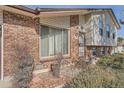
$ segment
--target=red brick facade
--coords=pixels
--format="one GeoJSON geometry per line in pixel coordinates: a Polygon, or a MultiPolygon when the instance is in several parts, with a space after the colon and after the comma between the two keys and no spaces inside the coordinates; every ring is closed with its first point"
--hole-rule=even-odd
{"type": "Polygon", "coordinates": [[[79,32],[78,28],[79,22],[79,16],[77,15],[73,15],[71,16],[70,17],[70,26],[71,36],[70,37],[72,38],[70,39],[71,41],[70,47],[71,46],[70,48],[71,52],[71,59],[74,60],[77,58],[78,58],[79,54],[79,32]]]}
{"type": "Polygon", "coordinates": [[[13,64],[15,60],[14,61],[14,56],[16,55],[15,53],[14,46],[19,43],[21,44],[22,43],[23,45],[24,41],[26,45],[27,45],[31,55],[33,56],[34,60],[36,63],[39,62],[39,35],[36,28],[38,23],[37,18],[36,20],[30,17],[26,16],[13,13],[11,13],[6,11],[5,10],[3,14],[4,28],[4,76],[10,76],[12,71],[12,66],[14,66],[14,64],[13,64]]]}
{"type": "MultiPolygon", "coordinates": [[[[40,25],[39,18],[33,18],[26,16],[9,12],[6,11],[5,10],[3,16],[5,17],[3,18],[4,24],[4,76],[8,76],[12,75],[12,70],[14,65],[13,63],[15,62],[14,57],[16,54],[15,55],[15,50],[14,48],[18,43],[24,45],[22,44],[26,44],[28,47],[28,51],[29,49],[30,53],[34,59],[36,65],[35,69],[37,69],[37,65],[39,66],[38,69],[50,68],[51,64],[55,62],[55,60],[43,61],[40,60],[39,51],[39,33],[40,25]]],[[[69,64],[73,60],[78,57],[78,52],[79,54],[78,48],[79,50],[78,38],[79,32],[77,28],[77,26],[79,23],[79,16],[77,15],[72,15],[74,16],[70,16],[70,56],[66,58],[69,64]]]]}

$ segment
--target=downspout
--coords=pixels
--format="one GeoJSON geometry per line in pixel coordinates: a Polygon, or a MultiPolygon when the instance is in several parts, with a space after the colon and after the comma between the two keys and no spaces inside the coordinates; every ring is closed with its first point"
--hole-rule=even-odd
{"type": "Polygon", "coordinates": [[[4,80],[4,31],[3,18],[4,14],[3,16],[3,10],[2,12],[2,18],[1,29],[2,33],[1,40],[1,80],[4,80]]]}
{"type": "Polygon", "coordinates": [[[1,40],[2,38],[1,42],[2,40],[1,45],[1,80],[4,80],[4,57],[3,59],[4,55],[3,57],[4,51],[4,46],[3,48],[4,44],[4,37],[3,39],[4,32],[3,25],[1,25],[2,27],[2,36],[1,40]]]}

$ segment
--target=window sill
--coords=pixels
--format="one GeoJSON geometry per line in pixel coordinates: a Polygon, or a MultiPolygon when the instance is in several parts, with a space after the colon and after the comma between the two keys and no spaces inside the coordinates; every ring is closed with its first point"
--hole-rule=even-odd
{"type": "MultiPolygon", "coordinates": [[[[43,62],[54,61],[56,60],[55,56],[48,56],[50,57],[45,57],[41,58],[43,57],[40,58],[40,62],[43,62]]],[[[70,58],[70,55],[63,55],[63,58],[66,59],[70,58]]]]}

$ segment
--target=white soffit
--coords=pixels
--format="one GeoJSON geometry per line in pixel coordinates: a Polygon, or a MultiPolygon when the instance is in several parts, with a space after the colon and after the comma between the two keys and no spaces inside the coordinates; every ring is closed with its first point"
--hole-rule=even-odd
{"type": "Polygon", "coordinates": [[[84,10],[76,10],[74,11],[59,11],[45,12],[40,12],[39,18],[40,17],[47,17],[58,16],[62,16],[75,15],[87,14],[88,13],[92,11],[84,10]]]}

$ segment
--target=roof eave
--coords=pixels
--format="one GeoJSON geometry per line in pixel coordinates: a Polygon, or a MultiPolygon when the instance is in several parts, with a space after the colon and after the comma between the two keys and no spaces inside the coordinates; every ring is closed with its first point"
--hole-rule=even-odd
{"type": "Polygon", "coordinates": [[[110,9],[111,12],[116,22],[118,30],[119,29],[121,29],[121,27],[114,13],[112,9],[110,9]]]}
{"type": "MultiPolygon", "coordinates": [[[[5,5],[7,6],[18,9],[24,11],[37,15],[42,13],[43,12],[39,9],[35,9],[35,10],[21,5],[5,5]]],[[[122,28],[121,27],[112,9],[109,10],[111,11],[113,18],[114,16],[115,22],[115,23],[118,29],[122,28]]],[[[71,10],[71,11],[74,10],[90,10],[88,11],[93,10],[99,10],[94,8],[80,9],[72,9],[70,7],[70,9],[64,9],[67,10],[67,11],[71,9],[71,10]]],[[[52,12],[50,13],[54,12],[55,12],[55,11],[50,11],[52,12]]],[[[60,11],[56,11],[56,12],[58,12],[60,11]]],[[[104,10],[106,10],[105,8],[104,10]]]]}
{"type": "Polygon", "coordinates": [[[33,9],[20,5],[5,5],[7,6],[18,9],[24,11],[35,14],[37,14],[35,15],[39,14],[39,11],[33,9]]]}

